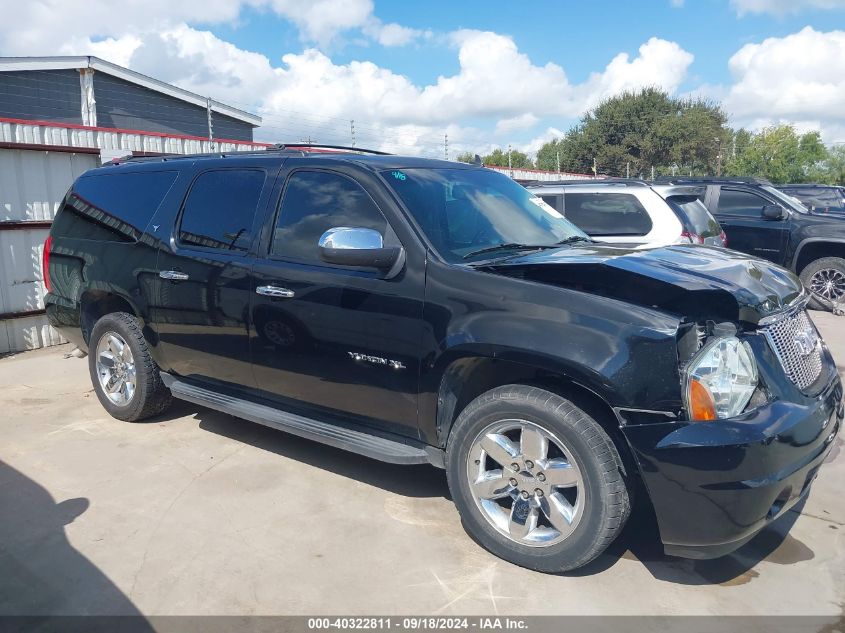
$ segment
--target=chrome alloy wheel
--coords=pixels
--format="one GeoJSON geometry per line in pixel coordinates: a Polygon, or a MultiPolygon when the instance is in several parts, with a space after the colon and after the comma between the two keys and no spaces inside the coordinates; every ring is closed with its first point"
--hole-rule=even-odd
{"type": "Polygon", "coordinates": [[[829,302],[838,302],[845,299],[845,275],[839,270],[832,268],[824,268],[814,273],[810,280],[810,289],[812,293],[829,302]]]}
{"type": "Polygon", "coordinates": [[[136,370],[133,356],[130,347],[120,335],[114,332],[106,332],[99,340],[96,352],[96,368],[99,381],[104,393],[114,404],[122,406],[128,404],[133,398],[136,388],[136,370]]]}
{"type": "Polygon", "coordinates": [[[584,512],[584,483],[582,475],[568,448],[553,434],[526,420],[509,419],[496,422],[490,425],[475,438],[468,453],[467,476],[473,497],[482,514],[495,529],[517,543],[529,546],[548,546],[564,540],[575,530],[584,512]]]}

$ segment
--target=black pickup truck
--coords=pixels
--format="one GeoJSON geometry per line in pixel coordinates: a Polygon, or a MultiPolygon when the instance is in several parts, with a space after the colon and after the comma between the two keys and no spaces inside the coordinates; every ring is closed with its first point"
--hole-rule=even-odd
{"type": "MultiPolygon", "coordinates": [[[[833,360],[804,308],[808,297],[796,276],[777,265],[735,252],[691,244],[643,251],[595,243],[553,208],[502,174],[473,165],[324,147],[284,146],[256,153],[134,159],[88,171],[71,186],[44,249],[47,312],[53,325],[89,355],[89,373],[101,404],[115,418],[132,422],[160,414],[175,397],[383,461],[444,467],[452,496],[467,529],[482,546],[513,563],[548,572],[574,569],[596,558],[622,530],[635,497],[653,506],[666,552],[696,558],[719,556],[740,546],[806,495],[843,421],[842,388],[833,360]]],[[[296,497],[286,497],[292,519],[308,524],[296,497]]]]}
{"type": "Polygon", "coordinates": [[[788,268],[798,274],[806,288],[811,292],[810,307],[825,310],[841,310],[845,301],[845,215],[827,212],[823,209],[811,209],[765,180],[753,178],[680,178],[658,179],[675,184],[694,184],[704,186],[703,201],[722,226],[727,236],[729,248],[769,260],[788,268]]]}

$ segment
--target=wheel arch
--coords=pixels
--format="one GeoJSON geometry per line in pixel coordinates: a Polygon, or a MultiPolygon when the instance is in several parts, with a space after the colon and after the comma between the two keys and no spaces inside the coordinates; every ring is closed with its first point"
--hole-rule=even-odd
{"type": "Polygon", "coordinates": [[[634,463],[626,440],[620,429],[620,421],[607,396],[603,395],[607,388],[586,377],[586,370],[581,372],[559,368],[551,368],[540,362],[521,362],[480,355],[467,355],[453,360],[447,365],[442,373],[437,394],[436,427],[438,444],[442,448],[447,445],[454,424],[463,409],[478,396],[492,389],[510,384],[519,384],[541,388],[567,399],[583,410],[600,424],[612,439],[618,453],[616,457],[623,474],[632,473],[634,463]]]}
{"type": "Polygon", "coordinates": [[[98,320],[107,314],[117,312],[126,312],[140,319],[140,311],[129,299],[119,294],[106,290],[96,290],[90,289],[83,292],[80,298],[80,318],[83,337],[87,345],[94,326],[98,320]]]}
{"type": "Polygon", "coordinates": [[[815,260],[825,257],[837,257],[845,259],[845,239],[821,237],[823,238],[807,238],[801,241],[796,250],[793,260],[793,265],[792,267],[796,274],[800,274],[805,267],[815,260]]]}

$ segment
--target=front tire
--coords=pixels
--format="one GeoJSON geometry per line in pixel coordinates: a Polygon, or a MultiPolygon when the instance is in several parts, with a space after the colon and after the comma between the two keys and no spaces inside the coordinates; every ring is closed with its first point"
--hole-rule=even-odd
{"type": "Polygon", "coordinates": [[[622,530],[630,512],[630,497],[612,440],[596,421],[568,400],[543,389],[521,385],[508,385],[486,392],[469,404],[456,420],[447,448],[447,477],[451,493],[466,529],[481,545],[497,556],[520,566],[544,572],[563,572],[583,566],[601,554],[622,530]]]}
{"type": "Polygon", "coordinates": [[[162,382],[158,366],[152,358],[138,321],[133,315],[123,312],[108,314],[99,319],[93,328],[89,343],[89,370],[95,393],[103,406],[111,416],[124,421],[139,421],[163,412],[172,402],[171,393],[162,382]]]}
{"type": "Polygon", "coordinates": [[[803,268],[800,274],[800,279],[811,295],[809,303],[810,308],[820,310],[832,311],[845,302],[845,259],[834,257],[826,257],[815,260],[803,268]]]}

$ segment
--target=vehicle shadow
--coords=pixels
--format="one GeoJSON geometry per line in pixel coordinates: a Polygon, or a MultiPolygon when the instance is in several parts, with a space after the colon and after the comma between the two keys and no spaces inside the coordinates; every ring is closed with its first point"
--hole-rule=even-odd
{"type": "Polygon", "coordinates": [[[451,499],[446,481],[445,471],[428,465],[403,466],[382,462],[329,446],[183,401],[176,401],[173,406],[165,415],[152,418],[152,423],[185,416],[192,416],[199,421],[200,429],[306,464],[406,497],[441,497],[451,499]]]}
{"type": "Polygon", "coordinates": [[[762,561],[779,564],[791,564],[812,559],[815,553],[788,533],[800,515],[806,501],[802,500],[799,504],[767,527],[746,544],[731,554],[717,559],[703,560],[682,559],[664,554],[654,513],[647,504],[643,504],[635,510],[619,538],[598,558],[586,566],[564,575],[576,577],[596,575],[613,567],[622,559],[639,561],[655,579],[685,585],[713,585],[732,586],[746,584],[760,575],[755,567],[762,561]]]}
{"type": "Polygon", "coordinates": [[[85,498],[72,498],[56,503],[47,490],[0,459],[0,614],[8,624],[8,616],[39,616],[36,620],[23,623],[39,631],[39,622],[49,629],[49,620],[42,621],[44,616],[102,615],[107,616],[132,616],[132,631],[153,631],[152,627],[128,597],[94,564],[72,547],[65,533],[64,526],[70,524],[89,509],[89,501],[85,498]]]}
{"type": "MultiPolygon", "coordinates": [[[[711,560],[691,560],[664,555],[656,519],[646,497],[641,492],[638,504],[622,533],[606,551],[590,564],[562,575],[574,577],[591,576],[611,569],[622,559],[639,561],[657,580],[687,585],[740,585],[751,581],[760,574],[754,569],[761,560],[781,564],[790,564],[813,558],[814,554],[808,547],[788,533],[800,514],[805,502],[800,503],[731,555],[711,560]]],[[[169,412],[150,421],[158,422],[190,415],[198,420],[201,429],[346,477],[407,497],[441,497],[451,500],[444,471],[430,466],[403,466],[384,463],[315,442],[186,402],[176,401],[169,412]]]]}

